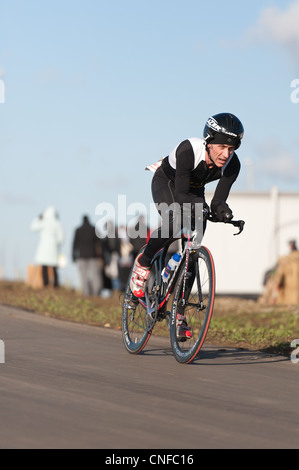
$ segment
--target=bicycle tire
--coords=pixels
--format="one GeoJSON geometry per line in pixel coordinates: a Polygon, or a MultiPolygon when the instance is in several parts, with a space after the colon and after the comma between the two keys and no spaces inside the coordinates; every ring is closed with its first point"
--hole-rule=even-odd
{"type": "Polygon", "coordinates": [[[182,263],[175,288],[171,314],[170,329],[170,340],[173,353],[176,360],[180,363],[189,364],[195,359],[202,347],[207,334],[213,312],[215,293],[215,268],[213,258],[210,252],[206,247],[203,246],[190,255],[189,265],[188,270],[191,278],[189,288],[190,291],[186,306],[182,306],[182,291],[185,280],[185,268],[186,264],[182,263]],[[192,334],[192,338],[182,342],[177,336],[177,327],[176,323],[177,313],[183,314],[186,318],[188,326],[192,334]],[[202,304],[200,304],[200,289],[204,298],[202,304]],[[199,276],[195,275],[198,270],[199,276]],[[200,279],[200,286],[197,285],[200,279]]]}
{"type": "Polygon", "coordinates": [[[147,310],[145,306],[136,298],[133,295],[130,288],[130,284],[131,272],[130,274],[125,293],[122,307],[122,336],[124,345],[127,351],[131,354],[137,354],[141,353],[150,338],[155,323],[156,322],[148,318],[147,310]]]}

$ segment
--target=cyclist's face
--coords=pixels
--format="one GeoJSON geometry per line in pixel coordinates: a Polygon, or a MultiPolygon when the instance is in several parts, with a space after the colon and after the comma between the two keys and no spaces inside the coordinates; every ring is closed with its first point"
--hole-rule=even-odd
{"type": "Polygon", "coordinates": [[[225,144],[209,144],[209,156],[213,163],[214,162],[217,167],[222,168],[235,150],[234,146],[230,146],[225,144]]]}

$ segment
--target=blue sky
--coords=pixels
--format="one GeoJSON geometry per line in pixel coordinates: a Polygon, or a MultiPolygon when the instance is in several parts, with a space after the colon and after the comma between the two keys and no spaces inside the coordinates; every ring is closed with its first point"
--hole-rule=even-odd
{"type": "MultiPolygon", "coordinates": [[[[63,250],[69,259],[73,233],[85,213],[96,223],[95,208],[104,201],[117,206],[118,195],[126,195],[128,204],[138,201],[148,206],[151,202],[151,175],[143,168],[164,156],[183,139],[202,135],[204,123],[210,115],[228,110],[241,118],[245,128],[245,137],[238,154],[244,165],[233,191],[255,190],[268,191],[274,184],[282,191],[298,191],[299,165],[299,144],[298,127],[299,103],[291,102],[291,82],[299,77],[299,1],[256,0],[243,2],[233,0],[208,2],[199,0],[112,0],[108,2],[100,0],[0,0],[0,78],[5,86],[5,103],[0,103],[0,195],[1,221],[0,242],[0,268],[4,266],[8,278],[18,271],[25,274],[26,265],[33,261],[38,238],[29,229],[32,219],[49,205],[54,205],[59,212],[66,238],[63,250]]],[[[70,260],[69,268],[61,273],[64,279],[74,279],[76,271],[70,260]]]]}

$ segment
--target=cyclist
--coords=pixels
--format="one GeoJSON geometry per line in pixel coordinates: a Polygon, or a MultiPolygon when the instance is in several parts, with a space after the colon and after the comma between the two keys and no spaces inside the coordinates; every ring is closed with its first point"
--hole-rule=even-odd
{"type": "MultiPolygon", "coordinates": [[[[151,261],[156,252],[164,246],[171,244],[173,240],[173,220],[167,212],[160,208],[176,203],[181,204],[190,203],[193,210],[198,203],[203,204],[203,207],[208,208],[205,199],[205,184],[219,179],[211,204],[211,210],[218,222],[225,222],[233,219],[233,213],[226,202],[232,185],[238,176],[240,169],[240,161],[235,151],[240,147],[244,132],[243,124],[235,115],[228,113],[220,113],[209,118],[204,126],[203,139],[197,138],[191,138],[183,141],[166,157],[161,160],[155,167],[155,172],[152,182],[152,195],[162,219],[162,224],[151,236],[142,254],[136,258],[131,275],[130,285],[133,295],[140,298],[144,296],[145,284],[149,274],[151,261]],[[169,229],[165,231],[165,223],[169,229]],[[165,238],[164,233],[170,235],[165,238]]],[[[191,335],[185,319],[182,315],[178,322],[181,331],[179,335],[190,339],[191,335]]]]}

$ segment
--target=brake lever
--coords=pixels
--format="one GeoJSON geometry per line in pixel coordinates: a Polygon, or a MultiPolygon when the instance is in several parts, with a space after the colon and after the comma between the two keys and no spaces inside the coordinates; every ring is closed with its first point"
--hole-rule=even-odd
{"type": "Polygon", "coordinates": [[[245,221],[241,220],[235,221],[231,220],[233,221],[227,222],[233,225],[234,226],[239,228],[239,232],[235,233],[234,236],[238,235],[243,231],[245,223],[245,221]]]}
{"type": "MultiPolygon", "coordinates": [[[[229,224],[239,228],[239,232],[235,233],[234,236],[239,235],[243,231],[245,223],[245,221],[241,220],[228,220],[224,223],[229,224]]],[[[217,218],[214,214],[210,212],[208,216],[205,218],[211,222],[217,223],[218,222],[217,218]]]]}

